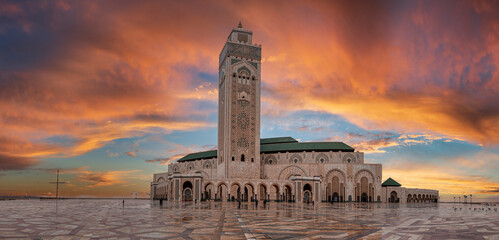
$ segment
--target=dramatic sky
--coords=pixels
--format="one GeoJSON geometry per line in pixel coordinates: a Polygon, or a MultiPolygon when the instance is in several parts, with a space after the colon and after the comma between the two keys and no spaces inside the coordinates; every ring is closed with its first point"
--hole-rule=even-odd
{"type": "Polygon", "coordinates": [[[153,173],[167,171],[167,163],[191,152],[216,148],[217,128],[217,74],[218,56],[229,33],[241,19],[244,27],[254,32],[254,42],[262,44],[262,137],[292,136],[301,141],[342,141],[365,153],[367,163],[383,163],[383,179],[391,177],[407,187],[439,189],[444,201],[465,194],[474,194],[474,199],[499,200],[499,1],[302,1],[121,1],[2,1],[0,5],[0,195],[51,195],[54,191],[55,169],[61,169],[61,179],[67,183],[60,188],[62,196],[130,196],[134,191],[145,197],[153,173]]]}

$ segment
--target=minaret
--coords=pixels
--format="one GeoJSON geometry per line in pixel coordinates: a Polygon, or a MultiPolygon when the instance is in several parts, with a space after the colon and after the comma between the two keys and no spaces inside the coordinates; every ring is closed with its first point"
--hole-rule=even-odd
{"type": "Polygon", "coordinates": [[[218,133],[218,163],[217,174],[219,178],[239,178],[256,179],[260,178],[260,107],[261,85],[261,45],[252,44],[252,32],[243,28],[240,21],[238,26],[229,35],[219,58],[219,110],[218,133]]]}

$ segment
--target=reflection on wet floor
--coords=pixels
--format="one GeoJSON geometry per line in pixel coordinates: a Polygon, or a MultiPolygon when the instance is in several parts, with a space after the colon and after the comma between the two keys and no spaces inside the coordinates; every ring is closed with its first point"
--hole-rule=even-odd
{"type": "Polygon", "coordinates": [[[259,204],[257,208],[254,203],[243,203],[239,210],[236,202],[163,202],[162,206],[156,205],[150,206],[149,200],[126,200],[125,208],[122,208],[122,199],[115,200],[59,200],[57,214],[54,201],[26,200],[0,201],[0,238],[7,239],[92,239],[99,238],[122,239],[297,239],[305,238],[370,239],[499,239],[499,219],[496,206],[433,203],[429,204],[343,203],[319,203],[313,204],[289,203],[275,203],[259,204]]]}

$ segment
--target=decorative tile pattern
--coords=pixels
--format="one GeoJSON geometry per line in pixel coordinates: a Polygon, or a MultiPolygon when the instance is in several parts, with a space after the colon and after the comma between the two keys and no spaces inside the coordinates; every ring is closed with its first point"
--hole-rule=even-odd
{"type": "Polygon", "coordinates": [[[333,205],[324,203],[313,205],[294,203],[270,203],[264,207],[261,202],[257,209],[253,203],[243,203],[240,210],[236,203],[206,202],[196,204],[192,203],[165,202],[162,207],[151,207],[148,200],[126,200],[124,210],[120,199],[115,200],[60,200],[56,210],[55,201],[47,200],[32,200],[0,201],[0,239],[180,239],[381,239],[499,239],[499,215],[497,206],[464,205],[460,204],[377,204],[337,203],[333,205]]]}

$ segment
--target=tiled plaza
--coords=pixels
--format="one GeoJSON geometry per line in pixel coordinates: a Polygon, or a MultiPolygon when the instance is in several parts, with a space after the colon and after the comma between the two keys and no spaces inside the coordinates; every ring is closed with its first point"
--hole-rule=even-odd
{"type": "Polygon", "coordinates": [[[499,239],[499,215],[497,206],[468,205],[460,204],[362,204],[350,203],[333,205],[325,203],[313,205],[302,204],[272,203],[264,207],[261,202],[257,209],[254,204],[245,203],[239,210],[236,203],[205,202],[196,204],[192,203],[175,203],[165,202],[162,207],[150,207],[148,200],[126,200],[124,210],[121,199],[115,200],[59,200],[56,213],[55,200],[30,200],[0,201],[0,239],[499,239]]]}

